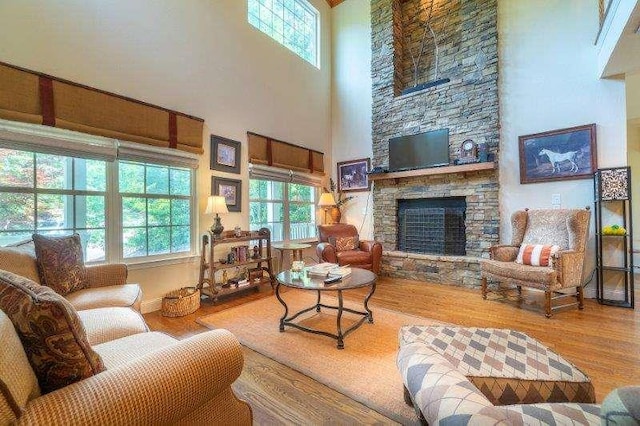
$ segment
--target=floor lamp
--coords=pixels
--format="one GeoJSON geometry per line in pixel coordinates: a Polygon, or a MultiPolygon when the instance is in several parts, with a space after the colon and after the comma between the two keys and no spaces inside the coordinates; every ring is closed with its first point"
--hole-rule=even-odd
{"type": "Polygon", "coordinates": [[[329,192],[326,192],[321,194],[318,204],[319,207],[323,208],[324,212],[324,222],[326,225],[327,221],[327,213],[330,207],[332,207],[336,205],[336,203],[333,194],[329,192]]]}

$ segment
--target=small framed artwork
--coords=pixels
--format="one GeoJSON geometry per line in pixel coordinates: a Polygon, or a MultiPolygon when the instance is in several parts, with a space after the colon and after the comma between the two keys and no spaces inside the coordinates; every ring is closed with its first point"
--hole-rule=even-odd
{"type": "Polygon", "coordinates": [[[520,167],[520,184],[577,179],[591,179],[597,168],[596,133],[596,124],[591,124],[529,135],[519,137],[520,167]]]}
{"type": "Polygon", "coordinates": [[[210,169],[231,173],[240,174],[240,163],[241,143],[237,141],[232,140],[211,134],[211,150],[210,169]]]}
{"type": "Polygon", "coordinates": [[[345,192],[369,191],[371,186],[367,174],[370,168],[370,159],[368,158],[342,162],[337,163],[337,169],[338,191],[345,192]]]}
{"type": "Polygon", "coordinates": [[[230,212],[240,212],[241,210],[242,193],[241,189],[242,185],[242,180],[229,179],[217,177],[212,177],[212,195],[221,195],[225,197],[227,207],[230,212]]]}

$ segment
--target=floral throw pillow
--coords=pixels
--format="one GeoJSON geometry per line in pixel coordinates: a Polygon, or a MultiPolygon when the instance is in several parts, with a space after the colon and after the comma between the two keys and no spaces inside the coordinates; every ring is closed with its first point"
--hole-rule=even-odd
{"type": "Polygon", "coordinates": [[[24,277],[5,271],[0,271],[0,308],[11,320],[23,344],[29,362],[34,371],[43,394],[50,392],[104,371],[104,365],[101,358],[89,345],[85,331],[75,310],[68,301],[48,287],[39,285],[24,277]]]}
{"type": "Polygon", "coordinates": [[[64,295],[87,287],[87,275],[83,259],[83,252],[80,237],[77,233],[70,236],[56,237],[50,237],[34,234],[33,239],[40,278],[42,284],[49,287],[58,293],[64,295]]]}
{"type": "Polygon", "coordinates": [[[353,250],[357,249],[359,246],[359,240],[358,236],[352,236],[350,237],[330,237],[328,240],[330,244],[334,246],[337,252],[353,250]]]}

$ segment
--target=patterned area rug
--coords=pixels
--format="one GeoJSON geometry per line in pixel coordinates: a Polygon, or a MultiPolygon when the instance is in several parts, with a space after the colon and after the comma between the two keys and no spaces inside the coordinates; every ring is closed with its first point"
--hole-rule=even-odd
{"type": "MultiPolygon", "coordinates": [[[[274,296],[203,317],[196,321],[210,329],[224,328],[234,333],[243,345],[302,373],[402,424],[419,424],[413,409],[404,403],[402,380],[395,363],[398,349],[398,331],[404,325],[433,325],[444,324],[435,320],[412,316],[370,305],[373,312],[374,324],[365,323],[345,338],[345,349],[338,350],[334,339],[287,327],[284,333],[279,332],[279,320],[285,310],[274,296]]],[[[328,310],[319,314],[313,311],[304,315],[301,323],[307,326],[336,333],[336,311],[328,310]]],[[[290,308],[289,313],[315,304],[315,293],[293,290],[282,294],[290,308]]],[[[343,316],[343,330],[360,318],[346,312],[343,316]]],[[[362,304],[354,301],[345,301],[345,306],[362,311],[362,304]]],[[[337,306],[335,298],[323,296],[322,303],[337,306]]]]}

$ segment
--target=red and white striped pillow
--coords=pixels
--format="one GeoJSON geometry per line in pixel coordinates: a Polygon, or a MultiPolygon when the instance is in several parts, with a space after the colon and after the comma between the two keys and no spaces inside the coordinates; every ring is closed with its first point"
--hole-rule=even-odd
{"type": "Polygon", "coordinates": [[[516,261],[516,263],[534,266],[553,266],[553,255],[559,251],[560,247],[556,245],[528,244],[523,244],[520,248],[516,261]]]}

